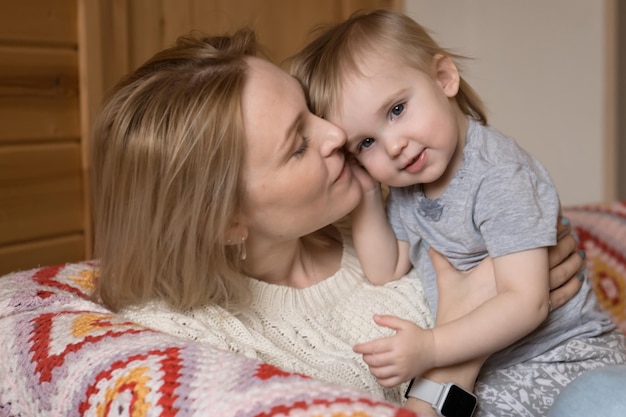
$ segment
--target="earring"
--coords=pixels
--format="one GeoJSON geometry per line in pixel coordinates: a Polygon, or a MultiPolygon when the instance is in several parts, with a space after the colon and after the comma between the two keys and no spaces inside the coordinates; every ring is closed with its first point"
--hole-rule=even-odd
{"type": "Polygon", "coordinates": [[[243,262],[244,259],[245,261],[247,257],[246,244],[245,245],[246,237],[244,236],[241,237],[241,242],[239,246],[240,250],[240,258],[243,262]]]}
{"type": "MultiPolygon", "coordinates": [[[[246,243],[245,245],[246,237],[247,236],[242,236],[240,242],[237,246],[238,255],[241,261],[246,260],[247,256],[246,243]]],[[[231,239],[227,239],[226,242],[227,245],[232,245],[232,243],[231,239]]]]}

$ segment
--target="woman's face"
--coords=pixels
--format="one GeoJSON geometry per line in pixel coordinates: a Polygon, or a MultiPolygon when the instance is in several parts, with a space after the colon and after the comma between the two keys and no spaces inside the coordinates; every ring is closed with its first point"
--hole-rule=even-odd
{"type": "Polygon", "coordinates": [[[269,62],[256,58],[248,58],[250,67],[242,99],[242,109],[247,148],[243,174],[245,190],[242,219],[248,229],[250,238],[257,237],[284,240],[301,237],[336,221],[351,211],[359,202],[362,194],[360,186],[347,165],[342,148],[346,139],[341,129],[309,112],[301,86],[295,79],[269,62]]]}

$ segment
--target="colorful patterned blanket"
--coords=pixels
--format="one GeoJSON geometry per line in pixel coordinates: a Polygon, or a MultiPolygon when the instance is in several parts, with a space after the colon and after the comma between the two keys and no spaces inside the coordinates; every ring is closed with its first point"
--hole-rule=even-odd
{"type": "MultiPolygon", "coordinates": [[[[89,261],[14,273],[0,278],[0,417],[27,416],[179,416],[235,416],[239,417],[304,416],[362,417],[375,416],[412,416],[408,411],[374,399],[361,392],[282,371],[272,366],[203,345],[156,332],[119,318],[89,299],[95,266],[89,261]]],[[[622,329],[626,330],[625,298],[626,294],[626,203],[616,203],[610,206],[569,207],[566,212],[576,227],[581,247],[586,251],[590,274],[601,302],[611,313],[622,329]]]]}
{"type": "Polygon", "coordinates": [[[608,311],[619,328],[626,333],[626,201],[621,201],[608,205],[591,205],[565,208],[564,213],[570,220],[580,240],[579,247],[585,251],[588,270],[595,292],[602,307],[608,311]]]}
{"type": "Polygon", "coordinates": [[[411,416],[408,411],[371,398],[361,392],[321,382],[299,375],[284,372],[274,367],[230,353],[156,332],[119,318],[88,299],[95,265],[88,263],[77,263],[16,273],[0,278],[0,409],[0,416],[148,416],[363,416],[411,416]]]}

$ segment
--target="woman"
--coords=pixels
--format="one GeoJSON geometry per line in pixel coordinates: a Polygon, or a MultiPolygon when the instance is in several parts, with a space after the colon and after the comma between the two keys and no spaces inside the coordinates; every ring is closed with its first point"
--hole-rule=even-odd
{"type": "MultiPolygon", "coordinates": [[[[150,327],[258,358],[289,370],[337,383],[351,384],[392,401],[401,402],[404,386],[383,391],[351,345],[389,333],[370,320],[375,313],[402,316],[426,327],[433,324],[418,278],[411,274],[385,287],[373,287],[365,281],[346,230],[333,226],[358,204],[362,191],[347,165],[342,149],[345,139],[342,130],[309,112],[303,91],[297,81],[266,60],[256,57],[254,33],[243,29],[231,37],[181,38],[174,47],[164,50],[118,84],[105,103],[96,123],[93,146],[95,245],[102,269],[95,293],[104,305],[150,327]]],[[[471,272],[471,278],[457,282],[460,275],[435,256],[442,288],[437,320],[452,320],[494,294],[492,269],[487,261],[471,272]],[[471,285],[472,300],[465,298],[471,285]]],[[[552,287],[568,282],[550,296],[553,307],[560,307],[581,285],[572,278],[583,263],[579,256],[569,256],[576,248],[571,235],[551,250],[552,265],[561,264],[551,272],[552,287]]],[[[441,381],[455,381],[470,389],[482,362],[433,371],[430,377],[441,381]]]]}

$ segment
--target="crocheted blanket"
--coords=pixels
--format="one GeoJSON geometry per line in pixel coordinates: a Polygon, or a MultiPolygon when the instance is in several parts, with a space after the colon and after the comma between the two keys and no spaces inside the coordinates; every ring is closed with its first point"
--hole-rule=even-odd
{"type": "Polygon", "coordinates": [[[203,345],[156,332],[119,318],[87,298],[92,286],[95,264],[86,262],[13,273],[0,279],[0,399],[0,416],[145,416],[363,416],[413,416],[409,411],[371,398],[362,392],[317,381],[302,375],[287,373],[273,366],[203,345]]]}
{"type": "Polygon", "coordinates": [[[620,201],[609,205],[592,205],[564,208],[563,212],[570,220],[579,238],[579,248],[585,251],[589,275],[600,305],[610,313],[614,321],[622,331],[626,333],[626,201],[620,201]]]}
{"type": "MultiPolygon", "coordinates": [[[[96,266],[92,261],[17,272],[0,278],[0,417],[25,416],[107,416],[111,415],[148,416],[332,416],[336,417],[413,416],[409,411],[375,399],[361,392],[282,371],[276,367],[207,346],[160,333],[121,319],[89,299],[96,266]]],[[[591,206],[571,208],[564,211],[576,227],[581,246],[586,252],[590,275],[602,304],[609,310],[622,329],[626,330],[625,305],[626,287],[626,204],[616,203],[611,206],[591,206]]]]}

